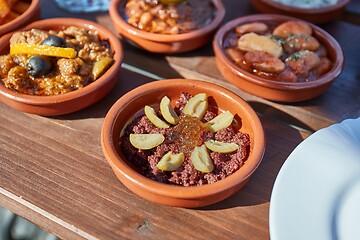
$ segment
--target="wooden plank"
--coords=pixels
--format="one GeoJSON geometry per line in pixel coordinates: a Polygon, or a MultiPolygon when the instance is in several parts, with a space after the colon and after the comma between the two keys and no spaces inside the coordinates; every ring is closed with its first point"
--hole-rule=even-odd
{"type": "Polygon", "coordinates": [[[263,162],[245,188],[227,200],[211,206],[197,209],[186,209],[163,206],[149,202],[138,197],[125,188],[117,179],[103,156],[100,144],[100,132],[104,116],[115,100],[129,90],[152,80],[137,74],[123,70],[116,88],[104,99],[93,106],[78,112],[58,117],[44,117],[18,112],[0,102],[0,143],[1,149],[0,172],[0,205],[29,220],[58,236],[67,239],[118,239],[122,237],[137,239],[141,238],[156,239],[161,235],[165,238],[200,239],[210,239],[220,235],[225,239],[261,239],[268,238],[268,213],[271,190],[276,176],[282,164],[290,153],[308,134],[274,122],[262,117],[262,121],[267,135],[267,149],[263,162]],[[281,133],[287,132],[286,137],[281,133]]]}
{"type": "MultiPolygon", "coordinates": [[[[287,157],[297,145],[313,131],[348,117],[359,116],[359,65],[355,52],[359,52],[358,42],[360,37],[353,33],[358,31],[360,27],[342,22],[334,22],[323,26],[328,31],[336,37],[344,49],[346,60],[345,72],[323,96],[313,100],[296,104],[281,104],[268,101],[250,95],[238,89],[224,80],[216,68],[211,45],[190,53],[168,56],[147,53],[124,43],[125,53],[125,62],[165,78],[183,77],[201,79],[222,85],[246,99],[259,112],[266,134],[267,148],[263,162],[245,187],[233,196],[217,204],[197,209],[186,209],[163,206],[149,202],[138,197],[124,187],[117,179],[103,156],[100,144],[100,133],[103,119],[114,102],[126,92],[153,79],[124,69],[115,88],[100,102],[79,112],[57,117],[44,117],[21,113],[0,103],[0,205],[31,221],[58,236],[65,239],[157,239],[161,238],[194,239],[269,239],[268,215],[271,190],[277,174],[287,157]],[[303,131],[292,128],[287,124],[293,124],[309,131],[303,131]]],[[[254,11],[247,1],[223,0],[228,10],[225,21],[254,11]]],[[[42,0],[43,17],[78,17],[59,9],[51,1],[42,0]]],[[[115,31],[107,13],[81,14],[82,18],[94,20],[115,31]]]]}

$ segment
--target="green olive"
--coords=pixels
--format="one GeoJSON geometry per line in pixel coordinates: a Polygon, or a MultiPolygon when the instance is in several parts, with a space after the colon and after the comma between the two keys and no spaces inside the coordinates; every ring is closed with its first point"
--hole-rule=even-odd
{"type": "Polygon", "coordinates": [[[161,2],[159,3],[166,4],[179,4],[185,1],[186,0],[158,0],[161,2]]]}

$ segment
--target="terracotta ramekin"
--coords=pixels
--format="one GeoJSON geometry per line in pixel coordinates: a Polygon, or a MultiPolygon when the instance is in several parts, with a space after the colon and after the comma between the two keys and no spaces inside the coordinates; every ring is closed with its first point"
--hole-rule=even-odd
{"type": "Polygon", "coordinates": [[[0,36],[4,35],[4,34],[15,30],[27,24],[40,18],[40,0],[32,0],[30,5],[28,9],[25,12],[15,19],[5,24],[1,25],[0,26],[0,36]]]}
{"type": "Polygon", "coordinates": [[[227,89],[214,84],[197,80],[179,79],[173,79],[153,82],[141,86],[127,93],[118,100],[109,111],[106,116],[103,124],[101,136],[101,142],[103,151],[106,158],[119,180],[130,190],[143,198],[153,202],[165,205],[191,208],[203,206],[218,202],[234,194],[244,186],[259,165],[263,157],[265,149],[265,141],[263,129],[260,121],[258,117],[251,107],[241,98],[227,89]],[[209,107],[216,107],[222,110],[228,110],[233,113],[241,126],[240,131],[250,135],[251,147],[249,157],[240,169],[226,178],[212,184],[190,187],[177,186],[158,182],[150,179],[137,172],[127,160],[119,147],[119,138],[124,128],[145,105],[158,105],[162,97],[167,96],[173,101],[173,106],[183,91],[193,95],[200,93],[207,93],[209,101],[209,107]]]}
{"type": "Polygon", "coordinates": [[[275,101],[284,102],[297,102],[310,99],[320,95],[330,87],[333,82],[342,72],[344,65],[344,56],[341,47],[335,39],[328,33],[313,24],[309,23],[313,31],[313,36],[327,49],[328,57],[333,63],[331,70],[314,81],[304,82],[283,82],[266,79],[257,76],[244,70],[229,58],[224,49],[224,42],[226,37],[236,26],[257,21],[264,22],[272,22],[278,24],[291,20],[301,21],[298,19],[286,16],[266,14],[259,14],[257,15],[251,15],[235,19],[222,26],[217,33],[213,42],[213,48],[215,53],[217,66],[224,78],[234,85],[247,92],[256,96],[275,101]]]}
{"type": "MultiPolygon", "coordinates": [[[[109,42],[111,50],[114,52],[114,63],[99,79],[83,88],[64,94],[49,96],[39,96],[22,94],[7,88],[2,84],[0,84],[0,100],[13,108],[24,112],[46,116],[59,115],[74,112],[89,106],[100,100],[102,98],[111,90],[116,83],[120,72],[123,55],[122,45],[116,35],[106,28],[94,22],[86,20],[74,18],[54,18],[34,22],[22,29],[23,30],[29,30],[35,28],[45,30],[60,30],[72,26],[81,27],[98,31],[100,38],[109,42]]],[[[9,33],[0,38],[0,53],[3,54],[9,52],[9,40],[13,33],[9,33]]]]}
{"type": "Polygon", "coordinates": [[[351,0],[340,0],[337,4],[326,7],[320,8],[316,8],[306,9],[289,6],[284,5],[270,0],[251,0],[252,4],[259,12],[273,14],[279,14],[286,15],[302,19],[316,24],[328,22],[332,20],[337,19],[344,11],[346,6],[351,0]]]}
{"type": "Polygon", "coordinates": [[[147,32],[134,27],[127,23],[122,17],[119,12],[119,9],[124,6],[125,0],[113,0],[110,4],[109,13],[112,20],[117,31],[129,41],[141,48],[151,52],[160,53],[177,53],[184,52],[196,49],[206,44],[211,41],[216,30],[222,21],[225,15],[225,9],[221,1],[222,0],[213,0],[216,10],[216,14],[214,20],[208,25],[203,28],[186,33],[172,35],[166,34],[159,34],[147,32]]]}

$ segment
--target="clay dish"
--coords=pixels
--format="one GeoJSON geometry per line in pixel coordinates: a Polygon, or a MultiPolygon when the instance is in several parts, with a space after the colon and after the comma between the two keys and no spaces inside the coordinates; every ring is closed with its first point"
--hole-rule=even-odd
{"type": "MultiPolygon", "coordinates": [[[[87,20],[72,18],[54,18],[34,22],[22,29],[23,30],[29,30],[35,28],[45,30],[56,30],[58,31],[71,26],[75,26],[94,30],[98,31],[100,38],[109,41],[111,50],[114,52],[114,62],[108,70],[94,82],[82,88],[67,93],[50,96],[41,96],[22,94],[7,88],[2,84],[0,84],[0,100],[13,108],[24,112],[46,116],[59,115],[74,112],[89,106],[103,98],[113,87],[115,85],[119,75],[123,54],[122,46],[117,36],[107,29],[93,22],[87,20]]],[[[0,38],[0,54],[8,53],[9,49],[9,40],[12,34],[13,33],[9,33],[0,38]]]]}
{"type": "Polygon", "coordinates": [[[211,23],[203,28],[186,33],[176,34],[172,35],[166,34],[159,34],[147,32],[134,27],[127,23],[120,14],[119,11],[125,4],[126,0],[113,0],[110,4],[109,13],[112,20],[117,31],[130,42],[141,48],[151,52],[160,53],[177,53],[184,52],[196,49],[210,42],[215,32],[225,15],[225,8],[220,0],[213,0],[213,3],[217,11],[215,17],[211,23]]]}
{"type": "Polygon", "coordinates": [[[258,11],[263,13],[280,14],[286,15],[302,19],[316,24],[328,22],[332,20],[337,19],[344,11],[346,6],[351,0],[340,0],[337,4],[325,7],[319,8],[313,8],[307,9],[289,6],[278,3],[271,0],[251,0],[252,4],[258,11]]]}
{"type": "Polygon", "coordinates": [[[129,92],[120,98],[113,106],[106,115],[102,129],[101,137],[102,149],[107,160],[119,180],[130,190],[143,198],[153,202],[165,205],[191,208],[203,206],[218,202],[232,195],[244,186],[261,162],[265,149],[265,144],[263,128],[256,114],[250,106],[241,98],[228,90],[217,85],[196,80],[180,79],[172,79],[153,82],[141,86],[129,92]],[[241,168],[231,175],[226,178],[215,183],[189,187],[179,186],[161,183],[141,175],[125,157],[122,151],[119,147],[119,137],[124,128],[145,105],[152,105],[159,104],[162,97],[167,96],[174,102],[179,98],[182,92],[187,92],[193,95],[200,93],[207,93],[209,101],[209,107],[215,106],[222,110],[228,110],[236,116],[240,117],[241,131],[250,135],[251,144],[249,157],[241,168]]]}
{"type": "Polygon", "coordinates": [[[253,74],[244,70],[239,66],[228,56],[224,50],[224,45],[227,35],[234,30],[236,26],[241,25],[246,23],[259,22],[280,24],[290,20],[300,20],[291,17],[279,15],[261,14],[242,17],[235,19],[222,26],[217,33],[213,42],[213,48],[215,53],[217,66],[224,78],[236,86],[245,91],[256,96],[275,101],[284,102],[297,102],[310,99],[320,95],[330,87],[333,82],[340,74],[344,66],[344,56],[341,48],[337,41],[328,33],[313,24],[308,23],[312,29],[314,37],[326,48],[328,57],[333,64],[329,71],[315,80],[306,82],[284,82],[266,79],[253,74]]]}
{"type": "Polygon", "coordinates": [[[40,0],[32,0],[30,5],[28,9],[22,14],[18,17],[11,21],[2,25],[0,25],[0,36],[4,35],[4,34],[15,30],[31,22],[40,18],[40,0]]]}

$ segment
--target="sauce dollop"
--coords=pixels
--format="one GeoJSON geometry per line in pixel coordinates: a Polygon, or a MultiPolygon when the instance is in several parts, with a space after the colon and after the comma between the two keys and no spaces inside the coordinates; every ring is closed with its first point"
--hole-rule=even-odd
{"type": "Polygon", "coordinates": [[[174,128],[172,132],[168,135],[169,140],[177,144],[182,147],[181,151],[185,154],[190,154],[193,149],[197,146],[200,146],[204,141],[203,137],[207,130],[205,124],[198,118],[184,114],[179,117],[179,123],[174,128]]]}

